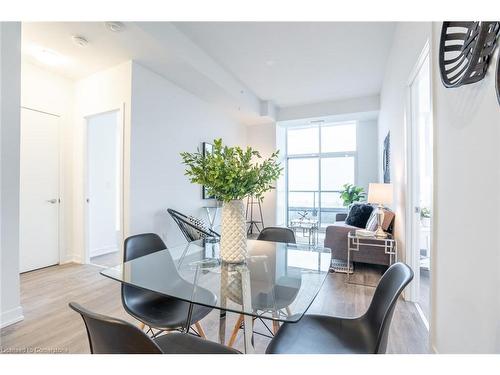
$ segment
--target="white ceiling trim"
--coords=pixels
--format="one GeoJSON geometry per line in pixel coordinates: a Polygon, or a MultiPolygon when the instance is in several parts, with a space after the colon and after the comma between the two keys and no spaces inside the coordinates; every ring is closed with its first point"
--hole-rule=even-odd
{"type": "Polygon", "coordinates": [[[372,113],[378,113],[380,106],[380,95],[373,95],[371,96],[336,101],[332,101],[280,108],[277,118],[280,121],[299,120],[304,119],[321,118],[325,116],[333,116],[353,114],[372,113]]]}

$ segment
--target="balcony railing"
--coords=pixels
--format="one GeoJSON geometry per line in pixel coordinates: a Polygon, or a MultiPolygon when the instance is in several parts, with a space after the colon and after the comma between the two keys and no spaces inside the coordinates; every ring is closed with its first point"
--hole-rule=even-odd
{"type": "Polygon", "coordinates": [[[316,218],[319,222],[320,228],[324,229],[335,222],[335,217],[337,213],[342,213],[347,212],[347,208],[342,206],[340,198],[335,201],[331,199],[325,199],[325,194],[329,195],[333,193],[340,195],[340,191],[332,190],[313,191],[291,190],[288,193],[288,209],[287,211],[288,217],[287,221],[289,224],[292,219],[298,219],[302,216],[298,213],[308,212],[307,218],[316,218]],[[299,197],[293,198],[293,193],[299,193],[303,196],[299,197]],[[323,199],[320,198],[323,194],[323,199]]]}

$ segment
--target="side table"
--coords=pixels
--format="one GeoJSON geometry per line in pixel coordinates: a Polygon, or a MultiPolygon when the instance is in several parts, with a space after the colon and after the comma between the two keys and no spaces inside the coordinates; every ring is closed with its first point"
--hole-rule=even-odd
{"type": "MultiPolygon", "coordinates": [[[[346,283],[356,284],[358,283],[351,282],[350,275],[354,273],[354,269],[349,272],[349,267],[351,256],[351,251],[359,251],[361,246],[366,246],[382,248],[385,254],[389,255],[389,266],[398,261],[397,260],[397,242],[395,238],[390,234],[387,235],[387,237],[365,236],[356,235],[355,231],[349,231],[347,238],[348,243],[347,250],[347,262],[346,283]]],[[[371,286],[375,285],[360,284],[360,285],[371,286]]]]}

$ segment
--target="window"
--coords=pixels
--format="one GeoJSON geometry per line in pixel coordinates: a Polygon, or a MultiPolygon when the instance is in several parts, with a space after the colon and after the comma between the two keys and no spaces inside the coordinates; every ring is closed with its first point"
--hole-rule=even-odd
{"type": "Polygon", "coordinates": [[[340,190],[345,183],[355,183],[356,157],[356,122],[347,123],[312,125],[304,127],[287,129],[287,209],[288,221],[299,218],[307,211],[307,218],[317,218],[322,229],[334,222],[336,213],[345,211],[340,198],[340,190]]]}

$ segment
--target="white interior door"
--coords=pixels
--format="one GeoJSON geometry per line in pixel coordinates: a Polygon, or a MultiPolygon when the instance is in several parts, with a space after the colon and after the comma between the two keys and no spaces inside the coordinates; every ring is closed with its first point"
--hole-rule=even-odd
{"type": "Polygon", "coordinates": [[[411,300],[418,303],[426,322],[429,322],[430,306],[430,266],[432,235],[431,226],[433,186],[433,141],[430,63],[428,47],[423,53],[410,80],[409,87],[410,110],[408,135],[409,153],[409,215],[410,235],[408,236],[412,267],[415,273],[415,277],[411,287],[411,300]]]}
{"type": "Polygon", "coordinates": [[[118,251],[120,235],[120,195],[120,153],[119,110],[87,117],[87,174],[88,220],[88,252],[90,258],[118,251]]]}
{"type": "Polygon", "coordinates": [[[59,122],[60,117],[26,108],[22,108],[21,113],[20,202],[20,271],[24,272],[52,265],[59,264],[59,122]]]}

